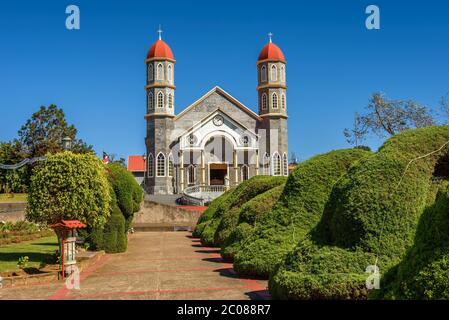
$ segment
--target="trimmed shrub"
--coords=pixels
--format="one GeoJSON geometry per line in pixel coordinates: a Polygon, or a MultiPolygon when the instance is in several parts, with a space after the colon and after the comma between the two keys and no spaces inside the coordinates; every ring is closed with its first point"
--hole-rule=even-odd
{"type": "Polygon", "coordinates": [[[252,236],[244,242],[244,244],[234,257],[234,269],[239,273],[253,276],[266,277],[272,272],[276,265],[281,262],[285,254],[294,248],[298,241],[304,237],[318,222],[330,195],[333,186],[349,169],[355,163],[361,159],[370,155],[367,151],[356,149],[334,151],[314,157],[298,165],[290,175],[283,192],[270,214],[265,215],[255,229],[252,236]]]}
{"type": "Polygon", "coordinates": [[[323,299],[344,299],[356,296],[367,299],[367,293],[363,289],[367,275],[365,271],[368,266],[377,263],[382,274],[388,274],[391,268],[400,262],[413,244],[419,219],[428,206],[428,200],[432,192],[431,178],[438,160],[442,155],[444,145],[449,139],[449,126],[441,126],[406,131],[389,139],[376,154],[361,161],[352,168],[334,187],[320,223],[310,234],[307,241],[303,241],[286,257],[285,261],[277,270],[269,285],[270,290],[275,298],[306,299],[318,298],[323,299]],[[303,281],[307,276],[308,282],[303,281]]]}
{"type": "Polygon", "coordinates": [[[102,248],[108,253],[118,253],[125,252],[127,248],[127,233],[125,227],[125,219],[121,211],[116,204],[113,209],[110,217],[103,230],[102,248]]]}
{"type": "MultiPolygon", "coordinates": [[[[255,197],[242,206],[236,218],[231,215],[232,217],[228,223],[227,227],[229,230],[229,235],[224,241],[221,252],[222,257],[226,260],[233,260],[236,253],[241,247],[241,242],[242,242],[253,233],[254,226],[267,214],[272,210],[273,206],[278,200],[282,193],[285,186],[284,184],[269,190],[255,197]]],[[[225,224],[225,217],[223,217],[222,223],[225,224]]]]}
{"type": "Polygon", "coordinates": [[[103,164],[98,158],[91,154],[74,154],[70,152],[65,152],[47,156],[47,161],[39,163],[34,169],[29,190],[26,214],[27,220],[39,223],[56,223],[62,220],[78,220],[94,227],[102,227],[106,222],[110,212],[109,206],[111,197],[108,182],[103,164]]]}
{"type": "Polygon", "coordinates": [[[210,218],[206,220],[203,230],[200,236],[201,241],[204,245],[220,247],[229,234],[229,229],[226,227],[228,222],[231,223],[235,222],[236,213],[242,205],[256,196],[264,192],[282,184],[285,183],[286,177],[256,176],[243,182],[235,188],[227,192],[212,203],[210,211],[206,210],[204,214],[205,216],[210,218]],[[225,222],[221,224],[222,220],[226,215],[225,222]]]}

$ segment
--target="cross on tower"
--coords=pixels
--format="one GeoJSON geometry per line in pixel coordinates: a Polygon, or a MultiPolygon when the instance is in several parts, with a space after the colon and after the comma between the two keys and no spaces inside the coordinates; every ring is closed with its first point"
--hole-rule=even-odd
{"type": "Polygon", "coordinates": [[[159,40],[162,40],[162,36],[163,30],[161,29],[161,25],[159,25],[159,28],[157,32],[158,32],[159,36],[159,40]]]}
{"type": "Polygon", "coordinates": [[[269,38],[269,42],[272,43],[272,41],[273,33],[271,32],[268,33],[269,38]]]}

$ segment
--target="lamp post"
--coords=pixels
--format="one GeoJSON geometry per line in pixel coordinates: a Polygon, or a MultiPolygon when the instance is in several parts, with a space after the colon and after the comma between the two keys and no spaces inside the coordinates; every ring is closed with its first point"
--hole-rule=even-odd
{"type": "Polygon", "coordinates": [[[62,146],[65,151],[70,151],[72,147],[72,139],[69,137],[67,136],[62,139],[62,146]]]}

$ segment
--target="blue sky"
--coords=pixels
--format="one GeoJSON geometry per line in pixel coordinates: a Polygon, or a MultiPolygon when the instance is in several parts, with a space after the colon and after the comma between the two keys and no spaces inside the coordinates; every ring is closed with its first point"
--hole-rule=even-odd
{"type": "MultiPolygon", "coordinates": [[[[56,104],[65,110],[68,120],[79,128],[79,136],[94,146],[98,154],[104,150],[123,158],[131,154],[144,154],[145,122],[143,118],[145,110],[145,67],[143,61],[150,46],[157,38],[157,25],[162,24],[164,31],[163,38],[171,47],[177,60],[176,73],[176,112],[180,111],[215,86],[219,85],[253,110],[257,111],[256,62],[259,52],[268,41],[267,32],[274,32],[274,42],[281,47],[288,61],[287,72],[290,151],[295,151],[301,159],[332,150],[347,147],[342,131],[352,124],[355,111],[364,111],[371,93],[380,91],[395,99],[412,98],[427,105],[436,106],[440,97],[449,91],[449,2],[445,1],[264,1],[123,1],[14,1],[2,2],[0,8],[0,140],[12,140],[21,126],[40,105],[56,104]],[[65,27],[65,7],[71,4],[78,5],[81,11],[81,31],[68,31],[65,27]],[[381,12],[381,30],[371,32],[365,28],[365,8],[371,4],[379,5],[381,12]]],[[[366,143],[375,148],[379,146],[380,140],[373,138],[366,143]]]]}

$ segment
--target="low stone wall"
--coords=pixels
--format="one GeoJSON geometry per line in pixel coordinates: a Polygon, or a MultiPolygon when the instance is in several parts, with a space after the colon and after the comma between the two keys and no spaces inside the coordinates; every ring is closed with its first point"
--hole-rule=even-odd
{"type": "Polygon", "coordinates": [[[174,206],[167,205],[145,200],[142,205],[140,211],[136,213],[133,222],[133,226],[138,232],[140,228],[143,231],[150,231],[153,225],[154,229],[160,231],[162,226],[167,230],[171,229],[174,230],[179,227],[189,227],[193,228],[197,224],[202,212],[190,211],[178,208],[174,206]]]}
{"type": "Polygon", "coordinates": [[[23,220],[25,220],[25,215],[26,205],[28,205],[24,202],[20,202],[18,203],[0,203],[0,221],[11,222],[15,222],[23,220]]]}

